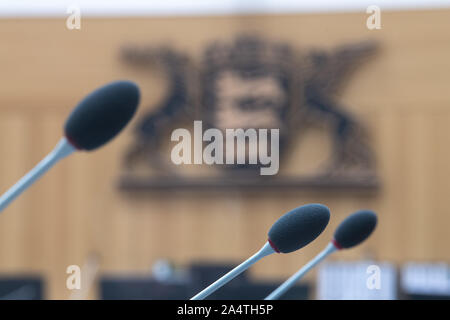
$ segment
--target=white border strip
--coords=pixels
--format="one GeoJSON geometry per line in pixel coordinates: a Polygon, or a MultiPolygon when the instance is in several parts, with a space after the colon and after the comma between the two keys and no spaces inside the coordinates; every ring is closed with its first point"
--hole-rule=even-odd
{"type": "Polygon", "coordinates": [[[254,14],[334,12],[365,12],[367,7],[371,5],[377,5],[383,10],[422,10],[427,9],[450,8],[450,0],[0,0],[0,18],[31,17],[68,17],[67,9],[72,5],[76,5],[80,8],[82,16],[97,17],[156,16],[207,15],[254,14]]]}

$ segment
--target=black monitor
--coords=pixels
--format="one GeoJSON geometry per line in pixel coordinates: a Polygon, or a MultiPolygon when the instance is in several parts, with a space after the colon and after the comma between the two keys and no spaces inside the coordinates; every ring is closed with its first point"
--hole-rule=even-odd
{"type": "Polygon", "coordinates": [[[30,276],[26,275],[22,276],[18,275],[0,275],[0,300],[40,300],[44,299],[44,288],[42,279],[38,276],[30,276]]]}
{"type": "MultiPolygon", "coordinates": [[[[236,266],[231,264],[226,263],[200,262],[195,262],[190,265],[189,269],[190,287],[190,291],[193,296],[198,292],[202,290],[233,269],[236,266]]],[[[227,282],[226,287],[232,287],[239,286],[249,281],[248,277],[248,273],[247,274],[246,270],[228,283],[227,282]]]]}
{"type": "Polygon", "coordinates": [[[99,286],[100,294],[100,299],[107,300],[185,300],[188,296],[188,284],[182,281],[172,282],[161,282],[151,278],[146,277],[128,276],[105,276],[100,278],[99,286]]]}
{"type": "MultiPolygon", "coordinates": [[[[210,295],[207,299],[212,300],[262,300],[278,287],[282,283],[254,281],[230,286],[226,285],[210,295]]],[[[305,284],[301,284],[293,287],[280,298],[280,300],[306,300],[309,296],[309,285],[305,284]]],[[[196,291],[193,295],[197,293],[196,291]]]]}
{"type": "Polygon", "coordinates": [[[450,295],[429,294],[409,294],[405,293],[403,297],[408,300],[450,300],[450,295]]]}

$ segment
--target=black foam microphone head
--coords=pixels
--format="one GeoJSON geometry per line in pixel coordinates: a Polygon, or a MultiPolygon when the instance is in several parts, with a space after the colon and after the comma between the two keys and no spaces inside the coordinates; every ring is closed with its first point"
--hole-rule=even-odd
{"type": "Polygon", "coordinates": [[[350,248],[359,244],[369,237],[375,228],[377,223],[377,218],[376,214],[372,211],[366,210],[362,210],[356,212],[349,216],[339,225],[334,234],[334,238],[333,242],[337,248],[341,249],[344,248],[350,248]]]}
{"type": "Polygon", "coordinates": [[[269,240],[268,240],[274,250],[283,253],[287,253],[295,251],[307,245],[320,235],[327,225],[330,217],[330,211],[326,206],[319,204],[308,204],[294,209],[285,214],[276,221],[269,231],[268,236],[269,240]]]}
{"type": "Polygon", "coordinates": [[[137,85],[129,81],[116,81],[97,89],[82,100],[72,112],[65,124],[65,135],[71,144],[78,149],[85,150],[93,150],[105,144],[113,138],[124,128],[134,115],[140,100],[140,93],[137,85]]]}

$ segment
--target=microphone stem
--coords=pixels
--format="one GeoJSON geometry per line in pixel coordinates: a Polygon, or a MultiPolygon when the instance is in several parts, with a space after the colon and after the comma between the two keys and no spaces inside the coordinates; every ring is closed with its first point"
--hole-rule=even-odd
{"type": "Polygon", "coordinates": [[[316,256],[315,258],[310,261],[281,285],[263,300],[275,300],[279,298],[287,291],[297,282],[310,270],[319,263],[325,258],[332,253],[338,249],[330,242],[327,247],[316,256]]]}
{"type": "Polygon", "coordinates": [[[23,177],[13,186],[0,197],[0,213],[18,196],[36,181],[56,163],[61,159],[69,155],[76,149],[70,144],[66,138],[62,138],[54,149],[30,171],[23,177]]]}
{"type": "Polygon", "coordinates": [[[236,277],[255,263],[262,258],[275,252],[271,246],[268,241],[258,252],[245,261],[222,277],[216,281],[199,293],[189,300],[202,300],[217,290],[230,281],[236,277]]]}

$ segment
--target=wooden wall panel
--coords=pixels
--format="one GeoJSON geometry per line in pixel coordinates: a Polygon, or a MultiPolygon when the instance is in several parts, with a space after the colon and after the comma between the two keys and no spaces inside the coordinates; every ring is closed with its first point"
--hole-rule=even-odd
{"type": "MultiPolygon", "coordinates": [[[[152,44],[171,43],[197,57],[210,40],[229,38],[243,30],[260,32],[273,39],[290,42],[298,48],[325,47],[366,38],[375,38],[381,42],[382,49],[378,57],[360,69],[340,97],[342,103],[365,123],[370,130],[382,187],[377,194],[338,192],[293,191],[284,193],[231,192],[217,193],[198,193],[190,191],[136,195],[122,195],[116,188],[123,152],[131,140],[132,125],[113,143],[92,154],[76,154],[58,165],[0,216],[0,272],[40,272],[48,279],[48,298],[66,299],[71,293],[65,288],[66,266],[73,264],[83,265],[90,254],[99,254],[102,272],[148,272],[155,259],[166,257],[181,265],[198,259],[243,260],[262,245],[268,229],[281,213],[305,202],[322,202],[332,208],[333,214],[329,227],[318,240],[297,254],[268,257],[252,269],[253,276],[277,278],[289,275],[326,245],[335,227],[349,212],[362,208],[372,208],[380,213],[378,230],[365,245],[336,255],[334,259],[358,259],[366,257],[399,263],[410,260],[450,261],[449,240],[448,191],[450,187],[450,153],[447,147],[450,141],[450,96],[448,75],[450,71],[450,11],[435,11],[382,13],[382,30],[369,32],[365,26],[366,14],[285,15],[268,16],[113,19],[82,19],[81,31],[67,31],[64,19],[42,19],[0,20],[0,190],[5,190],[46,154],[57,143],[66,116],[82,96],[104,82],[119,78],[132,78],[143,88],[143,101],[140,116],[165,93],[160,73],[134,69],[123,65],[118,58],[118,50],[125,43],[152,44]]],[[[295,172],[298,160],[311,155],[322,157],[328,145],[325,133],[317,132],[300,144],[287,163],[286,171],[295,172]],[[319,141],[321,147],[313,150],[319,141]]]]}

